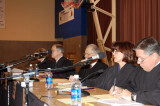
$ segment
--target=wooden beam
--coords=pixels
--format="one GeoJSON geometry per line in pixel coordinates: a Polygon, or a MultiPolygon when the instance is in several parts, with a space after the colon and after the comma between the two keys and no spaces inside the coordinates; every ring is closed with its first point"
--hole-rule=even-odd
{"type": "Polygon", "coordinates": [[[112,0],[112,15],[113,13],[114,17],[112,17],[113,22],[112,27],[112,42],[115,42],[116,40],[116,0],[112,0]]]}

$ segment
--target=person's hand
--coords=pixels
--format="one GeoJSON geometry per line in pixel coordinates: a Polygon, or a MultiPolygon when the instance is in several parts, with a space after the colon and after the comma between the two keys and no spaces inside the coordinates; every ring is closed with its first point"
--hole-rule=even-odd
{"type": "Polygon", "coordinates": [[[126,90],[123,90],[121,97],[122,98],[127,100],[131,100],[131,94],[132,94],[129,90],[125,89],[126,90]]]}
{"type": "Polygon", "coordinates": [[[113,96],[114,90],[113,92],[114,87],[113,85],[109,91],[109,94],[113,96]]]}
{"type": "Polygon", "coordinates": [[[74,81],[74,76],[72,75],[70,75],[69,80],[70,82],[74,81]]]}
{"type": "Polygon", "coordinates": [[[115,86],[112,86],[110,90],[109,89],[109,94],[118,98],[120,98],[123,91],[123,89],[119,87],[115,86]]]}

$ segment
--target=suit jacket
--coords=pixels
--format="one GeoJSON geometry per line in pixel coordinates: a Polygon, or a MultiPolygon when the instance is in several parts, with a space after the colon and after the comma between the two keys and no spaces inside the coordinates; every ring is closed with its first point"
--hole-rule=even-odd
{"type": "MultiPolygon", "coordinates": [[[[52,71],[54,79],[55,78],[66,78],[70,76],[70,75],[74,75],[75,73],[75,69],[73,68],[66,68],[64,69],[60,69],[52,71]]],[[[69,60],[63,56],[64,57],[62,57],[56,62],[54,62],[53,67],[56,68],[60,68],[64,67],[73,66],[73,63],[69,60]]]]}
{"type": "MultiPolygon", "coordinates": [[[[80,70],[78,74],[79,74],[80,78],[82,79],[88,76],[93,73],[95,73],[99,70],[101,69],[105,69],[109,67],[100,60],[98,60],[96,64],[91,68],[90,69],[90,65],[83,66],[80,70]]],[[[98,77],[101,73],[97,74],[96,74],[88,78],[89,79],[93,79],[98,77]]]]}
{"type": "Polygon", "coordinates": [[[139,102],[140,102],[144,104],[150,104],[158,106],[160,105],[160,64],[155,67],[149,72],[144,71],[140,66],[137,66],[137,69],[138,71],[132,84],[133,84],[135,92],[136,92],[137,96],[136,101],[139,102]]]}
{"type": "MultiPolygon", "coordinates": [[[[119,64],[115,64],[117,65],[110,67],[106,69],[107,70],[103,72],[105,73],[103,73],[97,78],[93,80],[86,80],[84,83],[84,85],[92,87],[96,87],[108,90],[110,90],[110,88],[114,85],[114,81],[116,77],[116,86],[124,86],[122,87],[127,88],[129,84],[130,86],[131,82],[133,79],[136,73],[135,69],[137,68],[132,64],[125,64],[120,70],[119,68],[119,64]]],[[[130,88],[131,90],[133,89],[131,88],[130,88]]]]}

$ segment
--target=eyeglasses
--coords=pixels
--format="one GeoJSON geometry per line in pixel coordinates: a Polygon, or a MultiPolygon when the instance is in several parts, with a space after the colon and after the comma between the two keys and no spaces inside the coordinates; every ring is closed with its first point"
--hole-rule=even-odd
{"type": "Polygon", "coordinates": [[[56,51],[58,51],[58,49],[54,49],[53,51],[52,49],[52,53],[56,51]]]}
{"type": "Polygon", "coordinates": [[[84,57],[86,55],[88,55],[88,56],[95,53],[84,53],[84,57]]]}
{"type": "Polygon", "coordinates": [[[115,49],[116,50],[112,51],[113,54],[118,53],[116,52],[120,52],[119,51],[115,49]]]}
{"type": "Polygon", "coordinates": [[[141,64],[151,56],[152,55],[147,56],[149,57],[143,58],[138,57],[138,58],[137,62],[140,64],[141,64]]]}

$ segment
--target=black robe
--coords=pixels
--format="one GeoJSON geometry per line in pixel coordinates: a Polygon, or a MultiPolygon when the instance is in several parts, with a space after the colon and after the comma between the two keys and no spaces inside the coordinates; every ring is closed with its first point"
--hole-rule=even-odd
{"type": "MultiPolygon", "coordinates": [[[[59,70],[61,69],[56,70],[52,70],[53,76],[53,78],[66,78],[70,76],[70,75],[74,75],[75,74],[75,70],[74,67],[70,68],[67,68],[63,69],[59,70]]],[[[53,63],[53,67],[56,68],[60,68],[64,67],[73,66],[73,64],[72,62],[63,56],[64,57],[61,57],[58,61],[53,63]]]]}
{"type": "Polygon", "coordinates": [[[101,73],[95,73],[98,71],[102,69],[105,70],[107,67],[108,69],[108,66],[100,60],[98,60],[96,64],[91,68],[90,69],[90,65],[83,66],[80,70],[78,74],[79,74],[80,78],[83,79],[90,75],[92,76],[88,77],[88,79],[93,79],[98,77],[101,73]],[[91,74],[94,73],[96,74],[91,74]]]}
{"type": "Polygon", "coordinates": [[[39,69],[43,69],[52,68],[50,69],[54,68],[53,63],[54,65],[54,60],[53,60],[48,57],[46,57],[42,62],[38,62],[38,65],[39,69]]]}
{"type": "MultiPolygon", "coordinates": [[[[117,68],[119,68],[119,64],[115,64],[117,65],[110,67],[106,69],[106,71],[97,78],[93,80],[86,80],[84,83],[84,85],[91,87],[95,87],[104,89],[109,90],[110,90],[110,88],[114,85],[114,81],[116,77],[116,81],[115,85],[118,86],[123,86],[125,89],[128,85],[129,84],[130,84],[135,75],[136,71],[135,70],[136,67],[132,64],[126,64],[120,69],[117,68]],[[117,71],[119,70],[119,72],[117,71]]],[[[130,89],[132,90],[131,87],[130,89]]]]}
{"type": "Polygon", "coordinates": [[[149,72],[145,72],[139,65],[137,68],[138,72],[137,73],[135,79],[132,84],[133,84],[135,92],[136,92],[137,96],[136,101],[144,104],[160,105],[160,64],[155,67],[149,72]]]}

